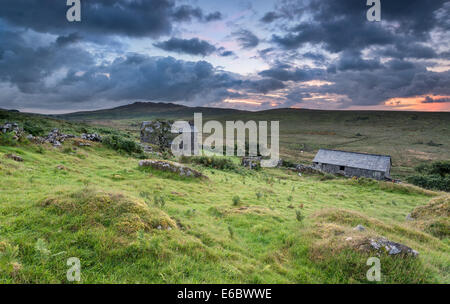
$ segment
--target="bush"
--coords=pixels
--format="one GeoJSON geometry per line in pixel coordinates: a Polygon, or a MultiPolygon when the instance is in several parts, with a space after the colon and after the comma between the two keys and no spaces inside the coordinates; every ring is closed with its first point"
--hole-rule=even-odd
{"type": "Polygon", "coordinates": [[[302,222],[304,218],[304,216],[301,212],[300,210],[296,210],[296,218],[298,222],[302,222]]]}
{"type": "Polygon", "coordinates": [[[419,166],[414,169],[418,174],[408,177],[407,180],[410,183],[423,188],[427,189],[445,191],[450,192],[450,161],[437,161],[430,164],[424,164],[419,166]]]}
{"type": "Polygon", "coordinates": [[[320,177],[320,181],[323,181],[332,180],[336,178],[333,174],[325,173],[320,177]]]}
{"type": "Polygon", "coordinates": [[[294,168],[298,165],[297,164],[291,161],[287,160],[283,160],[282,163],[282,167],[289,168],[294,168]]]}
{"type": "Polygon", "coordinates": [[[239,196],[235,196],[232,198],[233,206],[238,206],[240,204],[241,200],[239,196]]]}
{"type": "Polygon", "coordinates": [[[34,136],[40,136],[44,134],[44,129],[39,125],[35,123],[34,124],[28,121],[24,123],[24,131],[34,136]]]}
{"type": "Polygon", "coordinates": [[[225,157],[209,156],[196,156],[190,157],[182,156],[180,161],[186,163],[194,163],[202,165],[208,167],[220,170],[236,170],[237,168],[236,164],[229,158],[225,157]]]}
{"type": "Polygon", "coordinates": [[[133,140],[130,140],[118,135],[112,135],[104,138],[103,137],[102,143],[106,146],[114,150],[119,151],[123,151],[131,154],[132,153],[143,153],[142,147],[137,143],[133,140]]]}
{"type": "Polygon", "coordinates": [[[439,175],[412,175],[414,176],[407,177],[407,181],[410,183],[423,188],[433,190],[443,191],[450,192],[450,177],[443,177],[439,175]]]}
{"type": "Polygon", "coordinates": [[[11,131],[10,133],[0,133],[0,145],[7,146],[14,146],[18,143],[14,140],[14,135],[11,131]]]}

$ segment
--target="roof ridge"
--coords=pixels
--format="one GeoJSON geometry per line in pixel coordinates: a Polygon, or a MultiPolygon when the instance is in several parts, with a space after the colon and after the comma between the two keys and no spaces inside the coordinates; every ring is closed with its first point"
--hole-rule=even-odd
{"type": "Polygon", "coordinates": [[[322,150],[338,152],[349,153],[365,155],[378,156],[388,157],[391,158],[391,156],[390,155],[376,154],[371,153],[357,152],[348,151],[340,150],[330,149],[324,148],[320,148],[319,151],[322,150]]]}

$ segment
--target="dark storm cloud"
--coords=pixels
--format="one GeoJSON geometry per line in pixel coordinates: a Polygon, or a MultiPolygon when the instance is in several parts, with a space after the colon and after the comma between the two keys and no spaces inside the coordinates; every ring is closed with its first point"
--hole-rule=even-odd
{"type": "Polygon", "coordinates": [[[70,23],[66,20],[66,12],[68,8],[65,1],[50,1],[34,0],[2,0],[2,7],[0,11],[0,17],[14,25],[32,29],[39,32],[60,34],[69,31],[75,31],[94,34],[124,35],[134,37],[140,37],[144,36],[155,37],[171,33],[173,22],[189,21],[193,19],[201,21],[213,21],[221,17],[220,13],[216,12],[205,15],[201,9],[187,5],[176,6],[175,2],[171,0],[148,0],[144,1],[132,0],[96,0],[82,1],[82,22],[70,23]]]}
{"type": "Polygon", "coordinates": [[[171,57],[152,57],[135,54],[131,54],[124,58],[118,59],[107,66],[93,68],[81,76],[77,76],[73,73],[64,79],[61,87],[70,90],[63,95],[73,96],[73,92],[84,92],[82,98],[90,99],[94,94],[98,98],[104,98],[112,100],[125,100],[138,99],[168,101],[174,102],[179,101],[191,101],[199,98],[206,99],[202,102],[209,102],[218,100],[207,100],[206,95],[220,99],[227,96],[226,89],[230,88],[247,90],[264,93],[284,87],[283,83],[272,79],[250,80],[243,80],[233,74],[216,70],[212,65],[205,61],[192,62],[177,60],[171,57]],[[105,78],[105,74],[110,75],[105,78]]]}
{"type": "Polygon", "coordinates": [[[439,26],[440,19],[436,16],[435,12],[444,6],[445,0],[428,1],[414,0],[382,1],[382,22],[367,22],[366,17],[367,7],[365,1],[356,0],[340,1],[328,0],[320,1],[314,0],[307,4],[303,4],[297,1],[288,1],[287,6],[292,6],[296,5],[302,7],[300,14],[309,16],[306,21],[299,22],[293,26],[287,23],[289,30],[284,34],[274,34],[271,39],[285,49],[296,49],[308,43],[323,43],[329,52],[340,52],[344,50],[361,50],[367,47],[375,45],[383,46],[393,44],[400,40],[403,43],[417,42],[417,40],[428,41],[430,30],[439,26]],[[398,23],[400,25],[394,29],[383,25],[385,21],[398,23]]]}
{"type": "Polygon", "coordinates": [[[186,39],[172,38],[166,41],[157,43],[153,45],[164,50],[172,52],[183,53],[193,55],[200,55],[205,56],[209,55],[217,50],[216,47],[207,42],[203,40],[199,40],[198,38],[186,39]]]}
{"type": "Polygon", "coordinates": [[[284,83],[281,81],[274,79],[267,78],[265,79],[250,81],[245,81],[242,86],[250,91],[251,91],[259,93],[267,94],[268,92],[277,90],[282,89],[286,87],[284,83]]]}
{"type": "Polygon", "coordinates": [[[378,53],[387,57],[400,58],[398,59],[409,58],[428,59],[435,58],[438,56],[434,50],[430,47],[422,44],[411,42],[402,43],[400,42],[396,42],[395,45],[388,46],[378,53]]]}
{"type": "Polygon", "coordinates": [[[258,45],[260,41],[258,37],[250,31],[248,30],[242,29],[238,31],[233,33],[233,35],[237,37],[238,42],[242,48],[246,49],[250,49],[255,47],[258,45]]]}
{"type": "Polygon", "coordinates": [[[337,63],[337,69],[341,71],[352,70],[360,71],[365,70],[373,70],[381,68],[381,64],[379,60],[366,60],[361,58],[361,53],[356,51],[344,51],[341,55],[337,63]]]}
{"type": "MultiPolygon", "coordinates": [[[[24,32],[0,31],[0,55],[0,82],[16,89],[14,104],[11,100],[1,102],[17,108],[23,107],[31,95],[36,107],[51,109],[56,107],[66,109],[76,109],[78,104],[86,104],[90,102],[107,100],[113,102],[136,100],[145,100],[179,102],[194,102],[194,104],[203,104],[220,101],[233,94],[228,89],[244,90],[250,92],[266,93],[284,87],[283,82],[272,79],[243,79],[238,75],[218,70],[206,61],[193,62],[180,60],[170,57],[153,57],[137,54],[127,54],[112,61],[98,62],[97,58],[82,49],[82,45],[71,43],[77,41],[77,35],[60,36],[53,42],[42,47],[36,47],[29,38],[23,37],[24,32]]],[[[4,98],[5,94],[0,94],[0,99],[4,98]]]]}
{"type": "Polygon", "coordinates": [[[157,47],[166,51],[179,53],[183,54],[196,55],[206,56],[215,53],[220,56],[225,57],[231,56],[235,56],[235,52],[229,51],[222,47],[217,48],[211,44],[206,41],[196,38],[188,39],[172,38],[166,41],[152,44],[157,47]]]}
{"type": "Polygon", "coordinates": [[[437,98],[433,99],[432,97],[428,96],[422,101],[420,102],[423,103],[446,103],[450,102],[450,98],[437,98]]]}
{"type": "Polygon", "coordinates": [[[75,43],[81,40],[81,36],[77,33],[71,33],[71,34],[64,36],[59,36],[56,41],[56,43],[60,46],[64,46],[70,44],[75,43]]]}
{"type": "Polygon", "coordinates": [[[334,74],[329,74],[327,80],[334,84],[322,87],[322,93],[333,93],[347,96],[351,101],[346,105],[377,105],[389,99],[397,97],[411,97],[430,94],[450,95],[450,71],[440,73],[429,71],[421,64],[414,64],[410,62],[394,59],[387,63],[381,68],[373,70],[355,71],[345,71],[334,74]]]}
{"type": "Polygon", "coordinates": [[[69,68],[76,65],[80,68],[89,66],[94,64],[94,59],[91,54],[79,48],[71,47],[69,41],[73,41],[75,36],[59,37],[56,41],[47,46],[37,47],[29,42],[21,36],[21,32],[9,31],[0,31],[0,49],[3,55],[0,61],[0,81],[9,82],[17,86],[19,90],[25,93],[34,93],[43,92],[48,89],[44,86],[43,79],[50,76],[55,72],[63,68],[69,68]],[[77,58],[76,62],[72,58],[77,58]]]}
{"type": "Polygon", "coordinates": [[[308,68],[302,69],[297,68],[289,69],[285,66],[278,66],[267,70],[261,71],[258,75],[271,78],[282,81],[296,81],[298,82],[307,81],[321,77],[324,73],[324,71],[320,69],[312,69],[308,68]]]}

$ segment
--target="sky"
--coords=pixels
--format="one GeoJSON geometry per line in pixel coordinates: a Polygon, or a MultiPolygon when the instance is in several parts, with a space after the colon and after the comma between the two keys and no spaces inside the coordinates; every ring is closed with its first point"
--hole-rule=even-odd
{"type": "Polygon", "coordinates": [[[335,110],[395,110],[450,111],[450,0],[381,0],[381,22],[368,22],[366,0],[247,0],[81,0],[81,22],[68,22],[66,0],[0,0],[0,108],[42,113],[59,113],[110,108],[139,101],[168,102],[191,106],[202,106],[256,110],[286,107],[335,110]]]}

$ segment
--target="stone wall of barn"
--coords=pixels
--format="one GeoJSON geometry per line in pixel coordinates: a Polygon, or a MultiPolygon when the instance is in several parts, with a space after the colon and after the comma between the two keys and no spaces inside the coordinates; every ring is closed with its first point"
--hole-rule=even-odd
{"type": "Polygon", "coordinates": [[[385,177],[385,173],[383,172],[376,171],[364,169],[347,167],[344,167],[344,170],[341,170],[341,166],[328,164],[317,164],[316,167],[317,167],[322,171],[327,173],[336,174],[340,174],[348,177],[352,177],[354,176],[359,177],[374,178],[372,179],[383,180],[385,177]]]}

